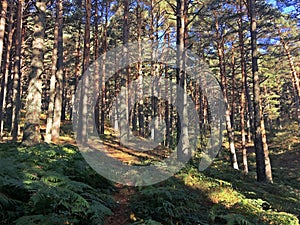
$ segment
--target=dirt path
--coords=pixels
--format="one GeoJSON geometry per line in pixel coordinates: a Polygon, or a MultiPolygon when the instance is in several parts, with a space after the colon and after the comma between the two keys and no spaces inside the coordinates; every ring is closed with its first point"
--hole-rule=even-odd
{"type": "Polygon", "coordinates": [[[129,198],[136,193],[136,191],[134,187],[123,186],[123,185],[118,184],[116,185],[117,191],[114,195],[114,199],[117,204],[115,208],[112,209],[112,215],[107,218],[106,219],[104,225],[125,225],[129,223],[130,222],[131,212],[129,202],[129,198]]]}
{"type": "MultiPolygon", "coordinates": [[[[170,150],[159,146],[151,151],[146,151],[143,149],[140,151],[136,151],[137,146],[133,146],[127,145],[127,147],[120,145],[119,142],[115,136],[111,136],[102,141],[98,140],[90,141],[88,143],[89,149],[95,152],[100,151],[107,156],[118,160],[128,165],[141,163],[145,160],[152,160],[159,161],[163,159],[168,156],[170,150]]],[[[120,184],[115,184],[116,192],[112,193],[115,201],[116,205],[112,210],[112,215],[106,218],[104,225],[126,225],[133,221],[131,217],[133,217],[130,206],[130,200],[132,196],[136,194],[137,191],[135,187],[127,186],[120,184]]],[[[56,144],[70,144],[75,145],[81,147],[72,138],[60,137],[59,140],[56,140],[56,144]]]]}

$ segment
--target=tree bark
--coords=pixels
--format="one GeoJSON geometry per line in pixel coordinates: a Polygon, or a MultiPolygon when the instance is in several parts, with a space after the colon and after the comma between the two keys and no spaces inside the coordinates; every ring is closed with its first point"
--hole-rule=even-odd
{"type": "Polygon", "coordinates": [[[54,108],[55,96],[56,77],[57,67],[57,61],[58,53],[57,55],[58,49],[58,38],[59,23],[58,19],[59,11],[58,13],[59,7],[59,0],[57,0],[56,3],[56,20],[54,30],[54,39],[52,55],[52,59],[51,76],[50,81],[49,98],[48,111],[46,129],[45,142],[50,143],[52,138],[53,117],[54,108]]]}
{"type": "MultiPolygon", "coordinates": [[[[121,79],[125,82],[125,96],[120,95],[118,109],[119,118],[120,124],[119,123],[120,135],[120,141],[124,143],[128,141],[129,135],[128,127],[125,125],[130,122],[129,121],[129,113],[130,100],[129,95],[130,97],[129,89],[130,75],[130,71],[128,63],[129,54],[127,46],[129,39],[129,23],[128,25],[129,17],[129,2],[128,0],[124,0],[122,1],[123,7],[123,29],[122,27],[123,35],[123,50],[124,64],[125,68],[123,68],[123,72],[125,76],[125,79],[121,79]]],[[[123,82],[121,82],[120,89],[123,84],[123,82]]]]}
{"type": "Polygon", "coordinates": [[[226,126],[229,144],[230,152],[230,156],[231,164],[233,168],[238,170],[239,169],[237,159],[234,140],[234,129],[232,128],[231,117],[232,112],[230,110],[230,105],[228,99],[228,94],[226,76],[225,64],[224,53],[224,37],[221,36],[219,32],[219,25],[217,17],[215,26],[217,35],[217,46],[219,62],[220,71],[222,88],[224,101],[226,107],[225,116],[226,126]]]}
{"type": "MultiPolygon", "coordinates": [[[[100,71],[98,59],[99,57],[99,27],[98,29],[99,23],[99,17],[98,12],[99,14],[98,5],[98,1],[95,1],[94,6],[95,15],[94,18],[94,63],[95,67],[94,84],[94,96],[98,96],[96,98],[96,102],[94,112],[95,128],[94,126],[95,131],[99,133],[100,134],[104,134],[104,127],[102,131],[102,125],[100,119],[100,110],[99,99],[103,96],[99,96],[100,86],[100,71]]],[[[106,4],[107,3],[103,2],[103,7],[101,8],[104,8],[104,4],[106,4]]],[[[101,103],[101,107],[103,108],[104,107],[101,103]]],[[[102,12],[103,13],[104,9],[102,12]]]]}
{"type": "Polygon", "coordinates": [[[107,45],[108,45],[107,41],[107,37],[108,19],[108,3],[105,3],[105,17],[104,15],[105,20],[103,30],[102,42],[103,58],[102,70],[101,89],[101,109],[100,128],[100,134],[104,134],[105,126],[105,118],[106,92],[105,79],[106,81],[106,59],[107,45]]]}
{"type": "Polygon", "coordinates": [[[253,92],[254,98],[253,96],[254,116],[254,141],[256,157],[256,161],[257,179],[260,182],[267,182],[271,183],[273,182],[272,178],[272,174],[270,161],[268,153],[268,148],[264,123],[262,109],[262,105],[260,93],[260,86],[258,70],[258,58],[257,35],[257,28],[256,15],[255,0],[250,0],[250,4],[249,7],[250,11],[251,27],[250,31],[251,33],[251,39],[252,61],[252,65],[253,87],[253,92]]]}
{"type": "Polygon", "coordinates": [[[187,84],[185,68],[185,51],[187,36],[187,20],[188,0],[177,0],[176,12],[177,16],[176,18],[177,24],[177,33],[176,37],[177,51],[177,61],[176,80],[177,84],[182,88],[182,93],[177,91],[177,103],[179,107],[178,110],[180,110],[181,118],[178,118],[177,123],[177,138],[178,144],[177,153],[177,157],[179,161],[184,161],[191,156],[189,139],[188,126],[189,120],[188,122],[187,100],[187,95],[185,94],[187,89],[187,84]]]}
{"type": "Polygon", "coordinates": [[[8,5],[7,0],[2,0],[2,7],[0,21],[0,68],[1,70],[2,63],[3,47],[5,31],[6,19],[8,5]]]}
{"type": "Polygon", "coordinates": [[[22,32],[22,26],[23,8],[24,0],[19,0],[18,2],[16,27],[15,38],[15,55],[14,68],[13,89],[13,101],[12,122],[12,133],[13,141],[17,141],[18,134],[19,128],[19,116],[21,105],[21,60],[22,32]]]}
{"type": "Polygon", "coordinates": [[[234,41],[232,41],[232,47],[231,52],[232,56],[231,59],[231,74],[232,72],[231,81],[231,123],[232,129],[237,129],[234,127],[236,127],[234,122],[235,110],[236,108],[235,93],[236,86],[235,81],[235,75],[236,71],[235,66],[235,50],[234,41]]]}
{"type": "Polygon", "coordinates": [[[12,62],[11,57],[11,51],[13,40],[13,35],[14,31],[13,26],[14,22],[14,6],[13,2],[10,2],[9,8],[10,16],[8,20],[7,32],[8,36],[6,46],[6,50],[3,56],[3,76],[1,82],[0,103],[0,134],[1,138],[3,137],[4,125],[4,119],[6,102],[6,98],[8,90],[8,89],[9,67],[12,62]]]}
{"type": "Polygon", "coordinates": [[[42,85],[41,75],[42,75],[44,67],[43,63],[44,53],[44,42],[45,30],[46,8],[46,0],[41,0],[36,2],[37,14],[34,20],[34,28],[33,41],[32,48],[33,46],[32,66],[30,75],[29,79],[28,94],[26,104],[26,108],[25,125],[23,135],[23,144],[31,146],[40,143],[41,139],[40,130],[41,101],[42,85]]]}
{"type": "MultiPolygon", "coordinates": [[[[82,80],[81,95],[79,107],[79,119],[77,139],[83,143],[87,142],[88,136],[87,118],[88,110],[88,91],[90,87],[89,86],[89,80],[88,76],[83,76],[82,80]]],[[[86,16],[84,40],[84,49],[83,58],[82,75],[83,75],[88,67],[90,62],[90,37],[91,15],[91,0],[86,0],[85,8],[86,12],[86,16]]]]}
{"type": "Polygon", "coordinates": [[[142,27],[142,23],[140,1],[138,1],[137,10],[137,34],[138,48],[138,52],[139,56],[137,65],[138,81],[138,96],[141,100],[138,102],[137,107],[138,126],[139,134],[142,137],[144,137],[144,118],[143,99],[143,84],[142,65],[142,50],[141,41],[142,27]]]}
{"type": "Polygon", "coordinates": [[[242,15],[243,11],[242,6],[242,0],[239,0],[239,13],[240,13],[238,21],[238,28],[240,53],[241,59],[240,63],[241,63],[242,84],[241,101],[241,116],[240,121],[241,119],[241,129],[242,149],[243,169],[244,173],[248,175],[248,163],[247,156],[246,139],[245,120],[245,116],[246,96],[246,89],[247,81],[246,83],[247,78],[246,69],[245,55],[244,44],[244,36],[242,27],[243,27],[242,15]]]}
{"type": "Polygon", "coordinates": [[[53,122],[52,135],[52,139],[55,140],[59,137],[60,132],[61,118],[62,113],[63,95],[63,75],[64,77],[63,64],[64,59],[63,56],[63,4],[62,0],[57,0],[57,9],[58,37],[58,42],[57,61],[56,82],[55,100],[54,107],[53,122]]]}
{"type": "Polygon", "coordinates": [[[299,80],[295,66],[293,57],[292,56],[290,51],[289,46],[287,42],[285,42],[283,38],[281,38],[281,42],[287,55],[291,72],[292,79],[293,83],[294,91],[295,89],[295,95],[296,109],[297,121],[300,128],[300,85],[299,80]]]}

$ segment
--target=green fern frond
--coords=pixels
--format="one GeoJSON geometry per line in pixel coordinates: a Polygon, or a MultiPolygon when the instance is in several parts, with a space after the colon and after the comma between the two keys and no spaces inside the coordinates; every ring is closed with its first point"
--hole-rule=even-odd
{"type": "Polygon", "coordinates": [[[95,201],[94,200],[91,204],[91,206],[89,208],[88,213],[90,217],[93,222],[93,224],[104,224],[104,221],[106,217],[112,214],[111,210],[104,205],[99,202],[95,201]]]}
{"type": "Polygon", "coordinates": [[[219,215],[218,217],[226,220],[227,221],[226,225],[252,225],[252,223],[251,223],[243,216],[239,214],[228,214],[226,215],[219,215]]]}
{"type": "Polygon", "coordinates": [[[73,218],[69,218],[65,216],[56,214],[53,214],[45,215],[40,214],[38,215],[25,216],[21,217],[15,221],[16,225],[54,225],[69,224],[73,224],[78,222],[78,220],[73,218]]]}

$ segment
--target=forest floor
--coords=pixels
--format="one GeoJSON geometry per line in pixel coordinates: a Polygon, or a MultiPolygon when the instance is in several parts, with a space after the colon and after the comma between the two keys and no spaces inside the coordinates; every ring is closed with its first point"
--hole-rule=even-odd
{"type": "MultiPolygon", "coordinates": [[[[15,224],[45,224],[39,214],[39,209],[44,203],[39,203],[38,196],[42,193],[52,190],[60,185],[75,179],[77,187],[79,181],[87,184],[94,188],[100,188],[105,196],[104,208],[99,207],[105,215],[104,225],[140,225],[207,224],[223,225],[228,224],[250,224],[299,225],[300,209],[300,132],[297,126],[293,125],[286,126],[268,135],[269,147],[273,173],[274,184],[264,184],[256,182],[255,161],[255,153],[253,144],[249,143],[247,147],[248,152],[249,174],[245,175],[242,171],[233,170],[230,166],[229,153],[227,143],[224,143],[221,153],[205,171],[201,172],[197,171],[197,163],[199,159],[195,158],[175,175],[164,181],[154,185],[139,187],[132,187],[111,182],[100,176],[95,171],[82,168],[87,168],[76,146],[78,146],[70,134],[70,124],[64,124],[61,137],[52,145],[43,145],[28,149],[18,145],[8,143],[0,144],[0,176],[11,178],[0,179],[0,207],[5,206],[11,190],[5,191],[8,186],[17,179],[27,184],[33,182],[34,186],[22,186],[25,198],[20,196],[19,201],[30,201],[24,203],[27,208],[28,216],[22,217],[25,222],[15,224]],[[14,169],[19,170],[24,176],[16,177],[14,169]],[[43,189],[45,184],[54,186],[50,189],[43,189]],[[110,215],[105,210],[105,206],[111,209],[110,215]],[[62,175],[61,167],[66,168],[62,175]],[[24,170],[23,162],[27,163],[24,170]],[[17,157],[10,155],[18,153],[17,157]],[[16,161],[20,162],[20,167],[16,161]]],[[[165,149],[159,146],[154,151],[137,151],[120,145],[114,132],[110,131],[102,136],[104,148],[103,150],[107,155],[128,165],[145,165],[162,161],[170,153],[170,149],[165,149]]],[[[44,221],[56,220],[59,218],[55,213],[53,219],[50,215],[60,207],[63,197],[59,197],[57,202],[50,202],[48,216],[44,221]],[[51,207],[55,207],[53,212],[51,207]]],[[[78,219],[82,212],[82,218],[86,217],[85,209],[81,212],[76,209],[75,214],[78,219]]],[[[239,161],[241,161],[240,145],[237,141],[236,145],[239,161]]],[[[54,196],[64,196],[65,191],[58,189],[54,196]]],[[[0,224],[12,224],[5,221],[0,210],[0,224]]],[[[62,218],[65,224],[79,224],[71,222],[62,218]]],[[[74,186],[77,194],[83,195],[79,187],[78,191],[74,186]]],[[[21,193],[18,182],[15,187],[21,193]]],[[[87,221],[82,224],[95,224],[87,221]]],[[[68,183],[68,187],[72,187],[72,183],[68,183]]],[[[64,202],[64,208],[69,203],[64,202]]],[[[13,195],[11,202],[15,201],[13,195]]],[[[23,214],[19,212],[16,216],[23,214]]]]}
{"type": "MultiPolygon", "coordinates": [[[[275,184],[271,186],[267,185],[261,185],[257,188],[258,183],[255,180],[256,176],[255,171],[255,150],[253,144],[248,143],[247,148],[249,164],[249,174],[245,175],[241,172],[233,171],[229,166],[229,155],[225,142],[221,155],[204,173],[207,177],[215,179],[219,182],[219,186],[225,185],[221,182],[229,182],[229,191],[234,190],[252,200],[255,199],[261,203],[254,203],[254,207],[267,207],[267,210],[281,211],[293,214],[300,218],[300,155],[300,133],[296,127],[290,126],[276,132],[270,136],[269,141],[270,156],[272,163],[273,175],[275,184]],[[291,195],[288,194],[282,195],[281,191],[289,191],[291,195]],[[288,199],[290,202],[281,204],[288,199]]],[[[150,217],[151,213],[143,218],[142,214],[136,215],[133,210],[131,197],[141,195],[141,191],[137,188],[119,184],[115,184],[115,190],[113,197],[117,204],[112,210],[112,215],[106,218],[105,225],[149,224],[156,224],[154,220],[148,220],[149,218],[153,219],[154,216],[150,217]]],[[[159,147],[152,151],[138,151],[119,145],[119,142],[113,132],[109,132],[104,138],[103,144],[106,146],[110,156],[127,164],[138,164],[145,159],[160,160],[166,157],[170,151],[159,147]]],[[[218,190],[219,194],[208,194],[209,191],[205,188],[201,187],[196,191],[205,192],[205,195],[211,195],[206,205],[224,204],[226,209],[221,209],[235,214],[240,211],[232,207],[238,202],[243,200],[233,194],[227,194],[226,185],[224,189],[218,190]]],[[[194,173],[193,172],[184,178],[185,179],[183,188],[194,188],[200,184],[190,180],[194,173]]],[[[73,138],[63,137],[56,144],[65,144],[63,143],[75,144],[73,138]]],[[[264,215],[260,213],[260,220],[270,224],[276,223],[264,215]]],[[[214,218],[216,224],[221,223],[230,223],[222,216],[214,218]]],[[[239,160],[242,158],[240,150],[240,143],[237,142],[236,146],[239,160]]],[[[182,180],[182,173],[177,174],[172,179],[182,180]]],[[[170,186],[169,181],[161,183],[166,187],[170,186]]],[[[243,212],[246,219],[248,217],[247,212],[243,212]]],[[[214,181],[209,185],[215,186],[214,181]]],[[[292,222],[287,222],[287,224],[295,224],[292,222]]],[[[172,180],[170,185],[175,185],[172,180]]],[[[162,224],[168,224],[167,221],[162,224]]],[[[199,196],[203,195],[202,192],[199,196]]]]}
{"type": "MultiPolygon", "coordinates": [[[[269,136],[269,142],[270,156],[272,163],[274,181],[274,185],[261,185],[256,182],[255,165],[255,150],[253,144],[248,143],[247,148],[250,174],[245,175],[241,172],[233,171],[229,166],[229,155],[225,142],[221,156],[217,158],[207,171],[203,173],[209,177],[222,180],[219,185],[222,186],[222,182],[230,182],[229,186],[235,191],[246,196],[246,198],[255,199],[261,203],[254,203],[255,207],[259,206],[266,210],[282,211],[284,212],[293,213],[296,217],[300,217],[300,159],[300,133],[297,127],[293,126],[288,126],[269,136]],[[288,194],[282,195],[281,191],[289,191],[290,195],[288,194]],[[282,205],[283,201],[288,200],[289,202],[282,205]],[[257,189],[257,185],[262,186],[257,189]]],[[[116,191],[113,197],[117,203],[116,207],[112,209],[113,214],[106,219],[105,225],[125,225],[137,221],[136,224],[148,224],[146,219],[153,218],[150,216],[137,218],[133,210],[131,198],[136,195],[139,195],[141,191],[136,188],[115,183],[116,191]]],[[[159,147],[152,151],[140,152],[135,151],[127,147],[120,146],[115,134],[110,133],[105,138],[104,144],[110,152],[110,156],[127,164],[137,164],[146,159],[160,160],[166,157],[170,152],[170,150],[159,147]]],[[[219,190],[221,194],[212,194],[212,196],[206,204],[218,204],[224,201],[228,211],[232,207],[232,203],[225,201],[232,201],[237,202],[243,199],[229,199],[234,198],[231,194],[226,197],[222,195],[228,191],[225,187],[224,190],[219,190]]],[[[200,185],[188,179],[184,183],[184,188],[194,187],[200,185]]],[[[273,222],[261,213],[261,221],[268,221],[267,223],[273,224],[273,222]]],[[[240,143],[237,142],[237,151],[239,159],[242,158],[240,150],[240,143]]],[[[177,179],[182,179],[182,175],[180,174],[173,177],[177,179]]],[[[203,188],[197,188],[203,192],[210,192],[203,188]]],[[[169,187],[168,181],[161,184],[169,187]]],[[[155,223],[151,219],[149,224],[155,223]]],[[[295,224],[291,221],[286,224],[295,224]]],[[[234,213],[240,210],[233,210],[234,213]]],[[[175,185],[172,181],[170,185],[175,185]]],[[[189,175],[194,176],[193,172],[189,175]]],[[[218,219],[215,218],[217,224],[218,219]]],[[[227,220],[223,218],[223,222],[227,220]]],[[[216,184],[209,184],[214,186],[216,184]]]]}

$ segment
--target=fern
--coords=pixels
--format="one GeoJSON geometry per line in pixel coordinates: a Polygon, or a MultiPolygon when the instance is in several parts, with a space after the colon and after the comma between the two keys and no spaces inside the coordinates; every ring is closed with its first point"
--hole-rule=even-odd
{"type": "Polygon", "coordinates": [[[51,214],[47,215],[40,214],[38,215],[25,216],[18,218],[15,222],[16,225],[54,225],[69,224],[73,224],[78,222],[78,220],[76,219],[70,219],[62,215],[55,214],[51,214]]]}
{"type": "Polygon", "coordinates": [[[218,217],[226,220],[226,225],[252,225],[246,218],[239,214],[228,214],[226,215],[219,215],[218,217]]]}
{"type": "Polygon", "coordinates": [[[146,219],[151,219],[163,222],[163,224],[174,224],[178,223],[183,224],[195,224],[199,223],[201,224],[205,223],[205,219],[201,213],[202,210],[205,210],[205,207],[195,201],[196,196],[195,196],[190,192],[183,190],[175,188],[165,187],[153,188],[149,187],[149,188],[143,190],[136,196],[131,200],[131,206],[135,214],[139,217],[146,219]]]}
{"type": "Polygon", "coordinates": [[[111,190],[111,184],[93,171],[83,159],[80,153],[73,147],[63,147],[52,145],[42,144],[30,148],[20,147],[11,144],[9,149],[6,145],[0,145],[0,218],[0,224],[13,223],[14,220],[16,224],[63,224],[67,223],[78,224],[102,224],[106,216],[111,213],[110,209],[114,204],[109,192],[102,192],[100,187],[108,187],[107,190],[111,190]]]}
{"type": "Polygon", "coordinates": [[[92,224],[103,224],[106,217],[107,216],[112,214],[111,210],[101,203],[97,201],[92,201],[90,208],[89,206],[88,215],[91,220],[92,220],[92,224]]]}
{"type": "Polygon", "coordinates": [[[161,225],[161,223],[151,219],[145,219],[147,220],[142,220],[129,224],[132,225],[161,225]]]}

